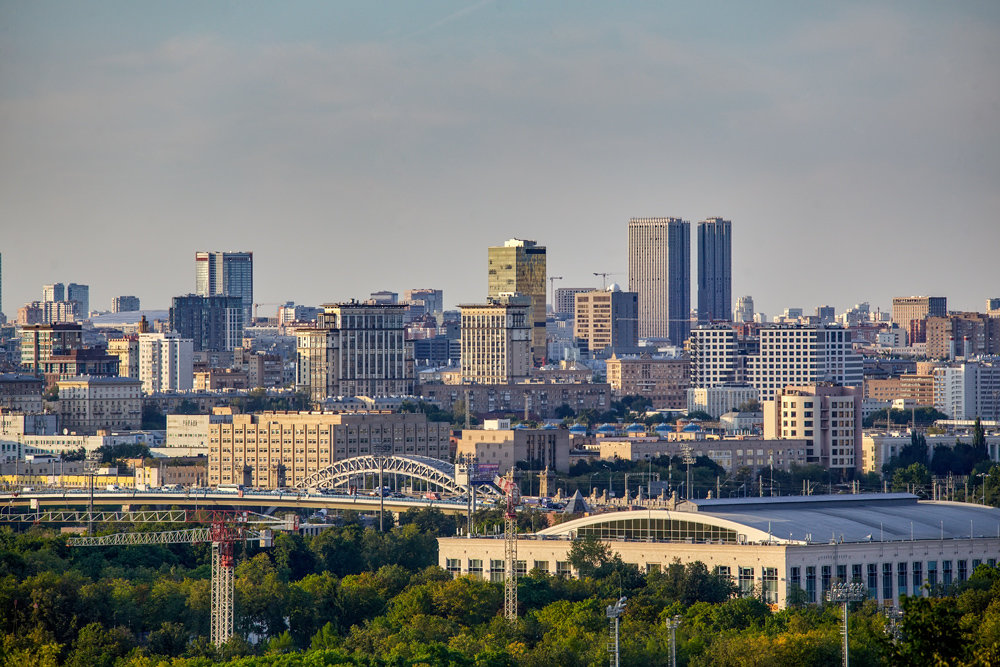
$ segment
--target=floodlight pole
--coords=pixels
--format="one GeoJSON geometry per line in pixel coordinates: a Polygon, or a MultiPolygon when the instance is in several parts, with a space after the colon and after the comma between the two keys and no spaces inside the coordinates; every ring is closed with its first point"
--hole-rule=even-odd
{"type": "Polygon", "coordinates": [[[848,607],[850,602],[864,600],[867,593],[863,584],[857,582],[849,583],[833,583],[826,593],[826,601],[842,603],[843,611],[843,624],[842,633],[843,649],[842,663],[843,667],[849,667],[848,615],[848,607]]]}
{"type": "Polygon", "coordinates": [[[609,644],[610,664],[611,667],[620,667],[619,634],[619,618],[623,612],[627,598],[623,596],[614,604],[607,607],[606,614],[610,621],[610,626],[611,640],[609,644]]]}
{"type": "Polygon", "coordinates": [[[677,615],[667,619],[666,623],[670,631],[670,667],[677,667],[676,646],[676,630],[681,622],[681,616],[677,615]]]}

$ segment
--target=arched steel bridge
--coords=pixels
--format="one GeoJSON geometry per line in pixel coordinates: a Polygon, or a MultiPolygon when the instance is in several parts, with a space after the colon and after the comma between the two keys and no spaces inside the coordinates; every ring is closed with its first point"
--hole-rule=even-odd
{"type": "MultiPolygon", "coordinates": [[[[331,489],[335,487],[347,485],[352,477],[369,474],[378,474],[380,470],[380,460],[382,474],[400,475],[423,481],[438,488],[447,493],[461,495],[469,492],[468,487],[455,481],[455,465],[439,459],[420,456],[386,456],[364,455],[341,460],[311,475],[297,485],[298,489],[331,489]]],[[[491,494],[497,493],[497,489],[491,484],[477,484],[478,490],[491,494]]]]}

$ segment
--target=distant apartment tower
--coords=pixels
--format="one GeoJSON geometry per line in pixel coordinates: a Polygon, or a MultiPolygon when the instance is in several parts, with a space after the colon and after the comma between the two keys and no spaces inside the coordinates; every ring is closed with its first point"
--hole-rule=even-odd
{"type": "Polygon", "coordinates": [[[966,362],[938,367],[933,370],[934,378],[934,400],[935,408],[957,420],[971,420],[978,417],[987,420],[1000,420],[1000,362],[966,362]]]}
{"type": "Polygon", "coordinates": [[[896,297],[892,299],[892,322],[907,332],[909,345],[926,342],[926,335],[924,325],[927,317],[942,317],[947,316],[947,297],[913,296],[911,297],[896,297]]]}
{"type": "Polygon", "coordinates": [[[374,303],[378,304],[393,305],[398,304],[398,293],[386,290],[384,290],[370,293],[370,300],[374,303]]]}
{"type": "Polygon", "coordinates": [[[532,366],[531,344],[533,305],[530,297],[517,295],[490,298],[487,304],[461,304],[461,366],[463,383],[480,384],[506,384],[527,380],[532,366]]]}
{"type": "Polygon", "coordinates": [[[81,319],[87,319],[90,313],[89,302],[89,286],[81,284],[71,283],[66,287],[66,300],[77,304],[77,316],[81,319]]]}
{"type": "Polygon", "coordinates": [[[420,288],[418,289],[406,290],[404,293],[404,300],[409,303],[423,302],[426,314],[443,313],[443,291],[439,289],[420,288]]]}
{"type": "Polygon", "coordinates": [[[805,439],[807,461],[834,469],[862,469],[861,388],[837,386],[830,383],[812,383],[804,385],[784,386],[763,404],[765,439],[805,439]]]}
{"type": "Polygon", "coordinates": [[[297,348],[296,386],[309,393],[313,401],[320,401],[330,396],[398,396],[413,393],[412,360],[407,358],[404,336],[404,305],[368,304],[352,303],[323,304],[324,312],[319,315],[315,326],[296,329],[297,348]]]}
{"type": "Polygon", "coordinates": [[[117,296],[112,299],[112,307],[111,309],[113,313],[128,312],[132,312],[140,310],[140,300],[135,296],[117,296]]]}
{"type": "Polygon", "coordinates": [[[747,295],[737,298],[736,305],[733,318],[735,322],[753,322],[755,318],[754,304],[752,296],[747,295]]]}
{"type": "Polygon", "coordinates": [[[211,252],[199,251],[195,256],[196,285],[195,294],[202,296],[213,296],[218,295],[239,297],[242,301],[243,309],[243,322],[249,324],[253,320],[253,252],[211,252]]]}
{"type": "Polygon", "coordinates": [[[761,401],[773,399],[782,388],[791,385],[804,385],[828,382],[861,388],[863,384],[863,363],[861,355],[853,351],[852,331],[833,326],[814,325],[777,325],[760,328],[760,352],[748,359],[748,382],[758,389],[761,401]]]}
{"type": "Polygon", "coordinates": [[[144,393],[178,391],[190,391],[193,387],[193,340],[182,338],[177,332],[139,334],[139,377],[144,393]]]}
{"type": "Polygon", "coordinates": [[[1000,298],[988,298],[986,302],[986,309],[989,314],[995,311],[1000,311],[1000,298]]]}
{"type": "Polygon", "coordinates": [[[836,312],[834,306],[825,305],[821,305],[816,307],[816,315],[820,324],[833,324],[836,320],[836,312]]]}
{"type": "Polygon", "coordinates": [[[173,298],[170,310],[170,330],[179,333],[182,338],[192,339],[195,352],[206,350],[227,351],[241,347],[244,324],[243,316],[245,311],[240,297],[219,295],[205,297],[191,294],[173,298]]]}
{"type": "Polygon", "coordinates": [[[634,348],[638,346],[637,322],[638,308],[638,301],[636,292],[623,292],[614,284],[607,289],[576,294],[574,329],[574,338],[584,341],[592,354],[598,354],[623,348],[634,348]]]}
{"type": "Polygon", "coordinates": [[[690,330],[690,223],[676,218],[631,218],[628,223],[629,291],[638,292],[639,322],[639,338],[668,338],[675,345],[683,345],[690,330]]]}
{"type": "Polygon", "coordinates": [[[118,373],[120,377],[126,377],[135,379],[139,379],[139,342],[138,335],[130,335],[119,338],[108,338],[108,354],[118,357],[119,361],[118,368],[118,373]]]}
{"type": "Polygon", "coordinates": [[[567,287],[555,289],[554,298],[554,314],[557,315],[571,318],[575,318],[575,298],[576,294],[594,291],[594,287],[567,287]]]}
{"type": "Polygon", "coordinates": [[[732,312],[731,231],[731,221],[715,217],[697,223],[698,275],[698,323],[704,323],[720,320],[728,320],[732,312]]]}
{"type": "Polygon", "coordinates": [[[488,252],[488,297],[495,297],[517,293],[530,297],[530,314],[532,357],[534,365],[544,364],[546,353],[546,247],[537,245],[533,240],[510,239],[501,246],[489,247],[488,252]]]}
{"type": "Polygon", "coordinates": [[[52,284],[47,284],[42,286],[42,302],[66,301],[65,285],[62,283],[54,283],[52,284]]]}

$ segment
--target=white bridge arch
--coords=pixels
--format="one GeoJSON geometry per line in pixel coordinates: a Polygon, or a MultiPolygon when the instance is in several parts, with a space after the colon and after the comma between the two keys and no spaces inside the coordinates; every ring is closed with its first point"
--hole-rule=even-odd
{"type": "MultiPolygon", "coordinates": [[[[380,470],[380,458],[382,465],[381,469],[384,474],[400,475],[423,481],[440,489],[445,492],[459,495],[468,493],[468,487],[455,481],[455,465],[442,460],[420,456],[386,456],[364,455],[341,460],[311,475],[297,485],[297,488],[331,488],[346,485],[352,477],[369,474],[378,474],[380,470]]],[[[476,485],[481,490],[491,493],[496,493],[496,489],[490,484],[476,485]]]]}

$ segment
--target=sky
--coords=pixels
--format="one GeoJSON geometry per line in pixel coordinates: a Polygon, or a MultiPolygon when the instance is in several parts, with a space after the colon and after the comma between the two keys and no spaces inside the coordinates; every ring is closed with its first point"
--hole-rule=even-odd
{"type": "Polygon", "coordinates": [[[673,216],[693,222],[718,215],[733,222],[733,296],[752,295],[758,310],[773,315],[788,307],[836,306],[838,312],[863,300],[887,310],[893,295],[947,295],[950,308],[983,310],[986,298],[1000,295],[1000,3],[987,2],[449,2],[184,2],[2,0],[0,7],[0,237],[3,309],[9,317],[50,282],[89,284],[92,309],[109,309],[114,295],[139,295],[144,308],[169,308],[170,297],[194,291],[194,253],[199,250],[253,250],[256,298],[264,315],[286,300],[312,305],[413,288],[443,288],[447,306],[485,300],[487,248],[516,236],[545,244],[555,287],[600,286],[598,271],[627,286],[627,222],[630,217],[673,216]]]}

